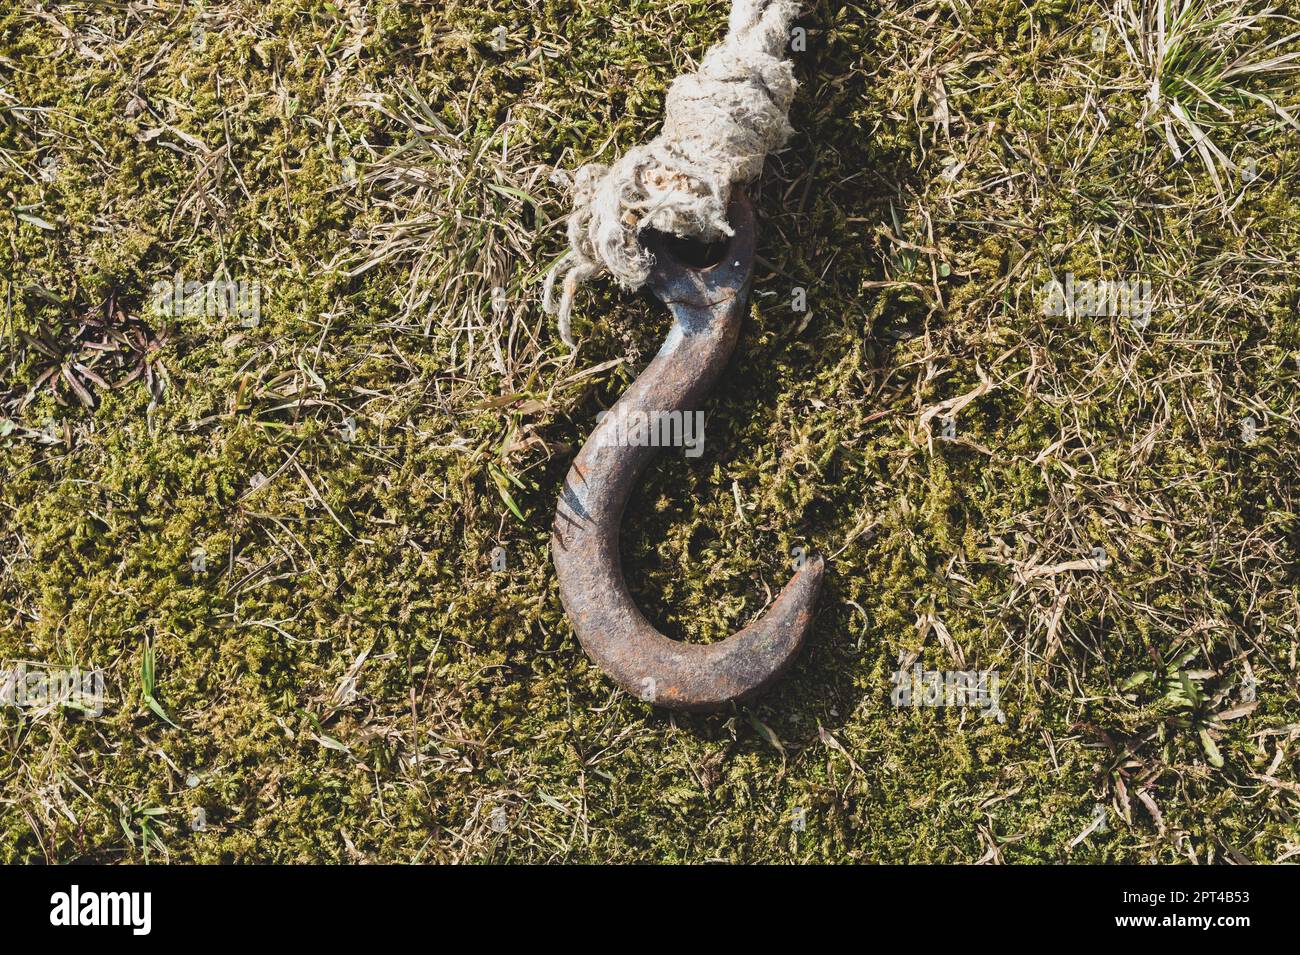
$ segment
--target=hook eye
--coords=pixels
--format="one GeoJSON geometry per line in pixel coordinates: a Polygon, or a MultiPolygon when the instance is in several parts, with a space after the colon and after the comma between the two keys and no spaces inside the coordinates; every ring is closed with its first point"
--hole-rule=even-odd
{"type": "Polygon", "coordinates": [[[655,247],[667,254],[677,263],[688,268],[701,271],[712,268],[723,261],[733,240],[729,237],[710,242],[663,233],[656,230],[646,230],[655,247]]]}
{"type": "Polygon", "coordinates": [[[712,243],[682,238],[648,230],[642,234],[645,247],[656,257],[649,283],[652,293],[662,301],[699,309],[709,309],[732,296],[749,282],[753,271],[755,225],[752,207],[742,189],[734,189],[727,217],[735,234],[712,243]]]}

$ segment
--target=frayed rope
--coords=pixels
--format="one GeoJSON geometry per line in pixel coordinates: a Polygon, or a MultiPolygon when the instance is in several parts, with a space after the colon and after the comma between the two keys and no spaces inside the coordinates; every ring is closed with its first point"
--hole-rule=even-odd
{"type": "Polygon", "coordinates": [[[560,334],[566,345],[574,346],[569,319],[578,285],[607,273],[628,290],[640,288],[649,277],[653,259],[637,240],[643,228],[708,242],[734,234],[725,219],[732,186],[758,177],[767,154],[783,146],[792,132],[787,116],[797,86],[791,64],[784,58],[792,23],[799,11],[798,0],[733,0],[727,37],[707,51],[698,72],[677,77],[667,93],[663,129],[650,143],[632,148],[611,166],[590,163],[576,171],[573,188],[573,208],[568,223],[569,250],[546,275],[543,303],[549,313],[557,315],[560,334]],[[556,283],[562,291],[555,302],[556,283]]]}

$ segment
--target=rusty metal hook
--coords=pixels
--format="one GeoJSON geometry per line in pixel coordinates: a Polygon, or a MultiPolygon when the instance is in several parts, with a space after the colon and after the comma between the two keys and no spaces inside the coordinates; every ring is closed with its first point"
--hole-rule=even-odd
{"type": "Polygon", "coordinates": [[[656,262],[649,286],[671,311],[674,324],[658,354],[594,430],[570,469],[556,512],[551,546],[561,599],[584,651],[609,675],[639,698],[663,707],[682,710],[711,710],[759,692],[781,676],[793,662],[809,629],[825,566],[820,556],[808,558],[768,610],[758,620],[723,641],[708,645],[684,644],[661,635],[638,610],[625,584],[619,550],[620,526],[626,502],[656,450],[653,446],[619,446],[617,428],[632,417],[695,411],[734,352],[753,269],[755,222],[751,202],[737,190],[728,213],[734,232],[718,264],[700,269],[681,262],[664,238],[647,241],[656,262]]]}

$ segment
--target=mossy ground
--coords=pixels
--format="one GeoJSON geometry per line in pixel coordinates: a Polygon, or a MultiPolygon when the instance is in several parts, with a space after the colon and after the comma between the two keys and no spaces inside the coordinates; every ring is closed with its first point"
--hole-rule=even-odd
{"type": "Polygon", "coordinates": [[[7,861],[1268,861],[1297,853],[1297,625],[1300,137],[1260,103],[1214,129],[1219,148],[1256,176],[1217,189],[1195,155],[1179,160],[1147,107],[1148,81],[1109,5],[1066,0],[810,4],[792,140],[760,184],[761,264],[740,348],[710,408],[704,457],[664,456],[626,516],[624,555],[633,592],[656,625],[686,640],[718,640],[760,612],[801,545],[831,558],[811,645],[790,677],[756,704],[711,717],[673,717],[616,691],[579,650],[559,604],[547,548],[551,512],[574,449],[656,346],[666,321],[650,301],[599,284],[579,299],[580,350],[570,354],[539,307],[539,276],[563,249],[564,171],[652,134],[666,85],[722,34],[724,5],[691,0],[381,3],[36,4],[25,0],[0,12],[0,255],[3,307],[0,659],[104,668],[109,698],[103,715],[0,709],[0,859],[7,861]],[[902,666],[999,671],[1004,724],[962,708],[895,708],[890,675],[902,666]],[[1157,304],[1146,326],[1122,316],[1046,315],[1043,284],[1070,271],[1082,279],[1150,278],[1157,304]],[[262,321],[157,315],[150,286],[175,276],[260,281],[262,321]],[[84,343],[110,297],[109,327],[156,336],[99,356],[84,343]],[[142,700],[143,657],[155,659],[154,699],[176,728],[142,700]]]}

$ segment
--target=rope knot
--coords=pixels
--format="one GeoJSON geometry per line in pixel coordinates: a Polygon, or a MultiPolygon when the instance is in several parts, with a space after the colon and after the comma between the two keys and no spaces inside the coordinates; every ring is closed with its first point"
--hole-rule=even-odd
{"type": "Polygon", "coordinates": [[[787,116],[797,86],[791,64],[783,58],[791,25],[799,10],[798,0],[733,0],[727,36],[706,52],[698,72],[677,77],[666,96],[664,127],[651,142],[630,149],[611,166],[594,163],[579,168],[573,182],[573,208],[568,221],[569,251],[549,270],[544,287],[544,308],[557,316],[561,338],[571,347],[570,314],[578,285],[606,273],[628,290],[643,286],[654,262],[637,239],[645,228],[712,242],[732,234],[725,215],[733,185],[753,180],[761,172],[766,155],[784,145],[792,132],[787,116]],[[557,281],[561,290],[558,303],[553,299],[557,281]]]}

